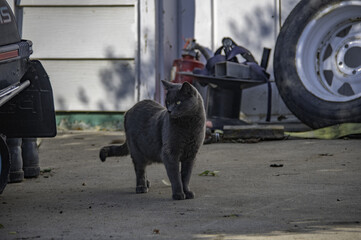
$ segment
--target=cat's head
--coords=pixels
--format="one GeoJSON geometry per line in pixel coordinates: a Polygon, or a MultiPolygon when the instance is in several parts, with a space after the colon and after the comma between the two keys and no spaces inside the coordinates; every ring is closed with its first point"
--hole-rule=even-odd
{"type": "Polygon", "coordinates": [[[203,105],[201,98],[198,93],[198,92],[190,83],[186,82],[182,84],[165,81],[162,80],[163,85],[167,91],[165,102],[166,102],[166,107],[171,118],[177,118],[194,115],[199,108],[199,104],[203,105]]]}

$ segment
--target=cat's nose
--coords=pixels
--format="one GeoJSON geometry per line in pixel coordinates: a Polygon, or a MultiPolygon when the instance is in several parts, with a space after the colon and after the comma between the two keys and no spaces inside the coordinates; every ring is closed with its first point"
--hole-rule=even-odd
{"type": "Polygon", "coordinates": [[[171,113],[174,107],[175,106],[171,105],[167,107],[167,110],[169,114],[171,113]]]}

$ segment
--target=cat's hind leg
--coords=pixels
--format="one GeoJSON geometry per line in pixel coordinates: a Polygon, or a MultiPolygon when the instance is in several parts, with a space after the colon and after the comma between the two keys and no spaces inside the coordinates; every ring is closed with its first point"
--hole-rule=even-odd
{"type": "Polygon", "coordinates": [[[147,193],[149,189],[150,185],[150,181],[147,180],[146,173],[146,163],[142,161],[139,161],[139,157],[138,159],[134,159],[133,157],[133,161],[136,177],[136,193],[147,193]]]}

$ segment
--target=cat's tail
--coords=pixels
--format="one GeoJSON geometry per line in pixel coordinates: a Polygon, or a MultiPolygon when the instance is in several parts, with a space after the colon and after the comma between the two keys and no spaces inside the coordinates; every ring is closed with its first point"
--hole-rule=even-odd
{"type": "Polygon", "coordinates": [[[101,149],[99,153],[100,160],[103,162],[105,161],[107,157],[120,156],[125,156],[129,154],[129,151],[127,143],[125,141],[125,143],[119,146],[106,146],[102,148],[101,149]]]}

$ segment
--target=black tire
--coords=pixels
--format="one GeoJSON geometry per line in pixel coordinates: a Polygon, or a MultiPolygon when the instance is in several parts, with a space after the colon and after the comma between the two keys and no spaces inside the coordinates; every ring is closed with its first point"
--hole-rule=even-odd
{"type": "Polygon", "coordinates": [[[8,148],[6,144],[5,138],[0,134],[0,194],[2,193],[8,181],[8,176],[10,168],[10,156],[8,148]]]}
{"type": "Polygon", "coordinates": [[[355,41],[350,46],[352,40],[361,35],[360,31],[356,31],[361,25],[361,1],[335,0],[302,0],[292,11],[282,27],[276,43],[274,59],[274,72],[276,84],[283,100],[291,112],[304,123],[313,128],[319,128],[346,122],[361,122],[361,66],[359,58],[349,58],[361,51],[361,40],[355,41]],[[342,52],[343,59],[339,61],[333,56],[341,56],[342,52]],[[339,76],[339,71],[344,74],[339,76]]]}

